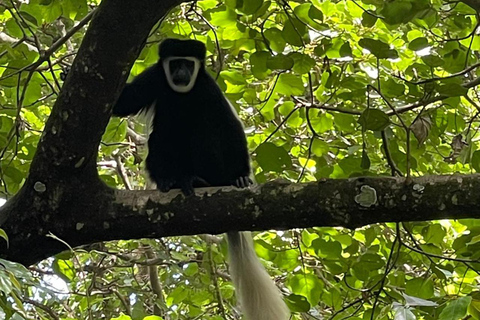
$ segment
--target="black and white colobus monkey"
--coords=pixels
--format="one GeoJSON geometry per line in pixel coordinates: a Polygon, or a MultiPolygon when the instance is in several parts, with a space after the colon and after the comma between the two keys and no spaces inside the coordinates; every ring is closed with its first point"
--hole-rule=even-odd
{"type": "MultiPolygon", "coordinates": [[[[246,139],[242,124],[233,108],[227,100],[214,80],[205,70],[206,47],[201,41],[168,39],[162,42],[159,48],[160,61],[145,71],[124,88],[113,110],[114,115],[123,116],[138,113],[141,109],[153,108],[153,126],[148,140],[149,152],[146,161],[146,168],[151,178],[162,192],[166,192],[173,188],[181,188],[185,195],[193,193],[194,187],[234,185],[238,187],[246,187],[252,183],[249,177],[251,172],[246,139]]],[[[228,232],[230,267],[234,284],[243,310],[249,320],[289,320],[289,311],[282,299],[279,290],[274,284],[256,256],[250,234],[246,232],[228,232]]]]}

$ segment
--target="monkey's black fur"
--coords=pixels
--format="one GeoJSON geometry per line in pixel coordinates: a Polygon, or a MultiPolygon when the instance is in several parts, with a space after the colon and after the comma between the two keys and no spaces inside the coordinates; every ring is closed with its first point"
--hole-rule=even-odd
{"type": "Polygon", "coordinates": [[[201,42],[193,40],[166,39],[159,47],[160,61],[142,73],[131,83],[126,85],[113,109],[113,115],[126,116],[153,107],[154,115],[151,132],[148,140],[149,152],[146,161],[146,168],[152,180],[157,184],[157,188],[164,192],[174,188],[181,188],[185,194],[192,194],[195,187],[236,185],[243,188],[251,183],[249,158],[245,136],[241,122],[213,78],[206,72],[204,64],[206,51],[205,45],[201,42]],[[196,81],[192,89],[186,93],[175,92],[168,84],[162,62],[167,57],[196,57],[201,63],[196,81]]]}
{"type": "MultiPolygon", "coordinates": [[[[241,122],[212,77],[205,71],[204,64],[206,49],[202,42],[190,40],[179,40],[167,39],[159,47],[160,61],[138,76],[131,84],[127,84],[113,110],[114,114],[121,116],[137,113],[142,109],[153,108],[154,114],[152,131],[149,138],[149,154],[146,161],[146,169],[161,191],[167,191],[173,188],[181,188],[185,195],[192,194],[194,187],[235,185],[244,188],[253,182],[249,179],[250,169],[246,140],[241,122]],[[169,75],[165,74],[164,66],[169,71],[169,75]],[[197,69],[198,74],[194,83],[195,76],[197,69]]],[[[282,299],[281,294],[260,262],[256,255],[249,232],[232,231],[227,233],[228,241],[230,269],[237,293],[237,297],[247,318],[251,320],[288,320],[290,316],[288,308],[282,299]]]]}

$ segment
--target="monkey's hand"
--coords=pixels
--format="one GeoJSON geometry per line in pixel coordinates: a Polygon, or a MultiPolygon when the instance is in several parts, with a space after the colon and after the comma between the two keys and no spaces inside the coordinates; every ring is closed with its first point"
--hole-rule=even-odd
{"type": "Polygon", "coordinates": [[[162,192],[166,192],[170,191],[170,190],[176,182],[174,179],[168,178],[158,178],[154,180],[156,180],[157,188],[158,189],[162,192]]]}
{"type": "Polygon", "coordinates": [[[246,188],[253,184],[253,181],[249,178],[251,177],[245,176],[241,176],[236,179],[233,184],[234,185],[239,188],[246,188]]]}
{"type": "Polygon", "coordinates": [[[189,196],[194,194],[194,189],[193,185],[196,178],[193,176],[189,177],[185,177],[180,180],[182,181],[179,181],[179,185],[182,192],[185,196],[189,196]]]}
{"type": "Polygon", "coordinates": [[[185,196],[189,196],[194,194],[194,187],[200,180],[200,182],[204,181],[195,176],[187,176],[180,179],[166,178],[156,178],[157,188],[162,192],[167,192],[174,188],[180,188],[182,192],[185,196]]]}

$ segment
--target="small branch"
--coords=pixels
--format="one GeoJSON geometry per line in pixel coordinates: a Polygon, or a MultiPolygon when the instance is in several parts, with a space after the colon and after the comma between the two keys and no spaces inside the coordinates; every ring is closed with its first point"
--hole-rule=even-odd
{"type": "Polygon", "coordinates": [[[126,297],[119,292],[118,291],[118,290],[111,289],[112,291],[122,304],[124,308],[125,313],[130,316],[132,315],[132,309],[131,311],[130,301],[128,301],[126,297]]]}
{"type": "MultiPolygon", "coordinates": [[[[380,297],[380,296],[384,289],[386,280],[389,273],[393,268],[394,264],[394,261],[392,264],[393,257],[396,251],[396,247],[399,240],[399,235],[397,234],[394,241],[393,242],[391,248],[385,268],[385,272],[379,284],[380,287],[374,295],[375,297],[372,309],[370,320],[374,320],[376,305],[377,307],[380,297]]],[[[398,250],[401,247],[399,246],[398,250]]]]}
{"type": "MultiPolygon", "coordinates": [[[[158,270],[158,265],[152,264],[147,266],[148,270],[149,279],[152,291],[163,306],[165,303],[163,293],[162,285],[159,279],[158,270]]],[[[148,259],[151,260],[157,259],[157,256],[150,246],[146,245],[141,245],[145,250],[145,254],[148,259]]],[[[163,316],[162,310],[158,306],[156,302],[154,305],[154,315],[163,316]]]]}
{"type": "Polygon", "coordinates": [[[31,299],[25,299],[24,302],[27,303],[28,303],[42,310],[48,314],[53,320],[60,320],[60,318],[59,316],[54,310],[47,306],[41,303],[31,299]]]}
{"type": "Polygon", "coordinates": [[[223,299],[218,281],[218,278],[216,272],[216,266],[215,262],[212,257],[212,246],[210,243],[208,247],[208,253],[207,251],[209,261],[210,269],[210,275],[213,281],[215,289],[215,294],[218,301],[218,307],[223,318],[224,319],[228,319],[224,305],[223,300],[223,299]]]}
{"type": "Polygon", "coordinates": [[[304,107],[324,110],[331,111],[348,114],[357,115],[361,115],[362,111],[341,107],[324,104],[318,105],[320,104],[313,104],[302,99],[298,97],[292,96],[292,99],[296,102],[302,104],[304,107]]]}
{"type": "Polygon", "coordinates": [[[477,63],[459,72],[451,74],[447,76],[443,77],[436,77],[419,81],[415,82],[407,80],[397,75],[394,76],[404,81],[414,85],[419,85],[433,82],[438,81],[440,81],[453,78],[464,75],[465,74],[477,68],[478,67],[480,67],[480,63],[477,63]]]}
{"type": "Polygon", "coordinates": [[[383,146],[387,162],[391,169],[391,172],[392,176],[397,176],[397,173],[399,176],[403,176],[402,172],[398,169],[393,160],[389,149],[388,140],[386,136],[386,134],[384,130],[382,130],[381,133],[383,146]]]}
{"type": "Polygon", "coordinates": [[[122,181],[124,185],[127,190],[132,190],[132,187],[130,181],[129,181],[127,172],[121,160],[121,158],[119,154],[116,154],[114,157],[116,164],[116,170],[122,181]]]}

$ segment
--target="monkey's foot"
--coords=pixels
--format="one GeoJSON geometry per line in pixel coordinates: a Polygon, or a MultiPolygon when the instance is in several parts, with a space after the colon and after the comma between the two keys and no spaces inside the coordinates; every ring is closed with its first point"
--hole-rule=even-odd
{"type": "Polygon", "coordinates": [[[250,186],[254,182],[247,176],[243,176],[238,178],[237,178],[234,183],[235,186],[239,188],[246,188],[250,186]]]}
{"type": "Polygon", "coordinates": [[[193,177],[186,177],[181,180],[179,184],[182,192],[185,196],[189,196],[193,194],[194,194],[194,189],[193,184],[195,180],[195,177],[191,176],[193,177]]]}
{"type": "Polygon", "coordinates": [[[174,179],[166,178],[158,178],[160,179],[156,179],[157,189],[158,189],[162,192],[168,192],[172,188],[176,181],[174,179]]]}

